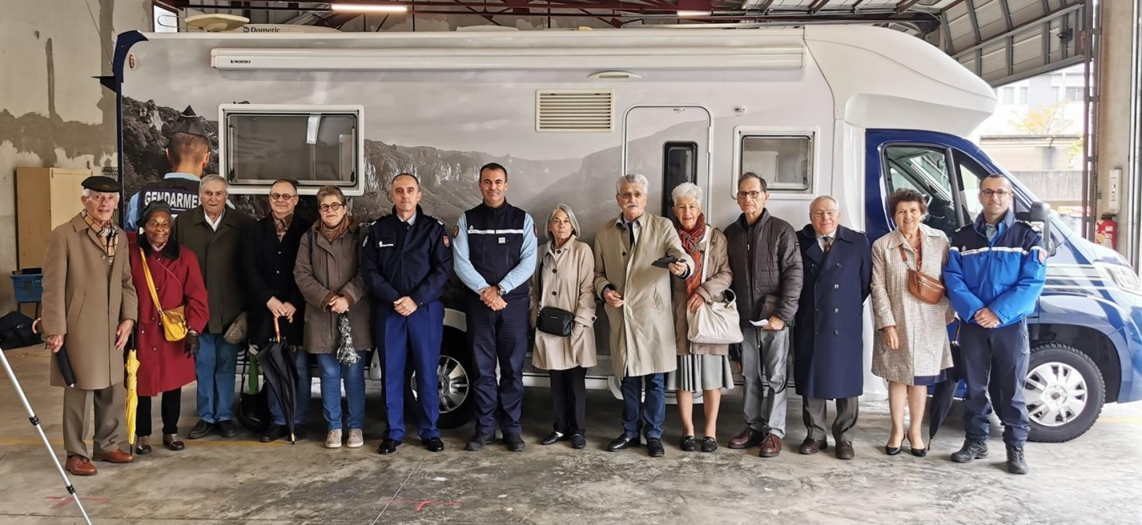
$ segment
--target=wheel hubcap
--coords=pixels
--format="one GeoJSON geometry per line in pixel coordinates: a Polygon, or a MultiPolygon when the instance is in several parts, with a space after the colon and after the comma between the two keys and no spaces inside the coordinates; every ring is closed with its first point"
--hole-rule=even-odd
{"type": "MultiPolygon", "coordinates": [[[[464,402],[468,396],[470,389],[470,382],[464,366],[456,359],[446,355],[440,357],[437,373],[437,381],[440,403],[440,413],[445,414],[458,409],[464,402]]],[[[413,397],[417,398],[415,371],[411,377],[413,397]]]]}
{"type": "Polygon", "coordinates": [[[1028,411],[1031,421],[1046,427],[1058,427],[1074,421],[1083,411],[1088,401],[1089,394],[1086,381],[1076,369],[1064,363],[1053,362],[1039,365],[1028,374],[1024,386],[1024,393],[1028,411]]]}

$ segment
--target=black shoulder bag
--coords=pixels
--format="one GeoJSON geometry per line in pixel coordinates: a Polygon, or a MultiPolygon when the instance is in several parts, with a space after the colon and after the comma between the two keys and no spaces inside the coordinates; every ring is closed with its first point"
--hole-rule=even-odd
{"type": "MultiPolygon", "coordinates": [[[[545,333],[562,337],[570,336],[572,330],[575,317],[573,313],[563,309],[551,307],[541,307],[537,315],[536,328],[545,333]]],[[[537,279],[537,292],[540,304],[544,296],[542,295],[543,284],[543,271],[542,268],[537,279]]],[[[542,267],[542,260],[540,264],[542,267]]]]}

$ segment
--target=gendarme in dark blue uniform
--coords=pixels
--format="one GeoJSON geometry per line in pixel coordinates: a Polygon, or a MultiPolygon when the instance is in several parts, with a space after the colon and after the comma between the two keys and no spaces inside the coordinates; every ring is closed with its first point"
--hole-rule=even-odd
{"type": "Polygon", "coordinates": [[[526,212],[505,202],[495,209],[483,203],[460,216],[455,236],[455,268],[457,274],[469,290],[466,296],[467,332],[478,374],[475,384],[477,422],[475,431],[479,435],[493,435],[496,427],[495,416],[499,414],[499,427],[505,435],[521,433],[520,416],[523,393],[522,370],[528,344],[529,280],[535,268],[536,241],[534,223],[526,212]],[[487,287],[498,286],[507,305],[502,311],[493,311],[480,300],[479,291],[487,287]],[[496,373],[497,362],[500,368],[499,384],[497,388],[496,373]]]}
{"type": "Polygon", "coordinates": [[[959,229],[953,236],[944,275],[947,294],[960,319],[959,339],[966,387],[964,423],[968,445],[976,444],[975,457],[985,457],[992,404],[1004,427],[1003,439],[1008,448],[1021,452],[1030,430],[1029,419],[1023,392],[1023,383],[1028,369],[1029,345],[1026,318],[1033,311],[1044,286],[1046,268],[1041,234],[1025,222],[1015,220],[1013,212],[1009,209],[996,225],[987,224],[982,213],[972,224],[959,229]],[[985,307],[994,313],[999,323],[996,327],[986,328],[975,322],[974,315],[985,307]]]}
{"type": "Polygon", "coordinates": [[[383,350],[383,375],[388,423],[388,439],[400,442],[405,435],[404,400],[406,371],[409,363],[416,374],[420,416],[418,435],[423,440],[438,438],[439,396],[437,372],[441,349],[444,309],[440,299],[452,267],[452,253],[443,223],[424,213],[418,204],[415,214],[407,221],[401,221],[394,207],[393,213],[374,222],[362,249],[361,273],[374,299],[376,341],[383,350]],[[406,317],[394,310],[394,303],[404,297],[410,297],[416,304],[416,310],[406,317]]]}

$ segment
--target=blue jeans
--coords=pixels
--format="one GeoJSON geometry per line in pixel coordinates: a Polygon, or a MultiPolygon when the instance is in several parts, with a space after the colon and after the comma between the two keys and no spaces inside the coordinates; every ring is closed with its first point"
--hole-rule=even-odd
{"type": "Polygon", "coordinates": [[[661,439],[663,432],[663,427],[665,416],[665,374],[659,373],[642,376],[631,376],[623,377],[621,383],[621,389],[623,400],[622,422],[625,435],[632,438],[636,438],[643,432],[647,439],[661,439]],[[645,380],[645,399],[643,399],[643,386],[645,380]]]}
{"type": "Polygon", "coordinates": [[[338,361],[335,353],[323,354],[315,354],[318,364],[321,382],[321,395],[324,415],[328,431],[342,429],[341,394],[341,384],[343,379],[348,407],[348,428],[353,429],[363,429],[365,405],[365,382],[364,371],[367,360],[367,351],[358,351],[360,358],[354,365],[343,365],[338,361]]]}
{"type": "MultiPolygon", "coordinates": [[[[296,401],[294,415],[294,425],[303,425],[307,423],[309,406],[311,380],[309,372],[308,353],[298,347],[291,348],[297,370],[297,378],[296,401]]],[[[286,426],[287,423],[279,401],[274,393],[273,389],[269,389],[268,394],[269,405],[273,418],[273,422],[280,426],[286,426]]]]}
{"type": "Polygon", "coordinates": [[[226,342],[221,334],[200,334],[199,339],[200,348],[195,356],[197,387],[197,413],[202,420],[212,424],[232,419],[237,355],[240,346],[226,342]]]}

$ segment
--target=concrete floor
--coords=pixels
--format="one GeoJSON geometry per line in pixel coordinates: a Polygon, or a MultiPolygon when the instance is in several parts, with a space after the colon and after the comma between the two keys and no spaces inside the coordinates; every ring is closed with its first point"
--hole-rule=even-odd
{"type": "MultiPolygon", "coordinates": [[[[856,437],[857,459],[842,463],[828,453],[801,457],[795,450],[804,435],[798,398],[790,400],[786,447],[778,459],[759,459],[754,450],[736,451],[724,448],[725,440],[740,429],[740,389],[725,398],[718,438],[723,446],[715,454],[683,453],[677,447],[681,429],[675,407],[668,407],[665,459],[647,458],[644,448],[608,454],[603,448],[619,431],[620,402],[605,392],[592,392],[589,401],[589,447],[575,452],[563,443],[544,448],[535,443],[550,431],[550,397],[545,389],[529,390],[523,411],[527,451],[513,455],[497,444],[477,454],[461,450],[472,427],[444,431],[447,452],[430,455],[413,438],[392,457],[375,454],[382,428],[378,385],[370,384],[365,449],[323,450],[323,430],[314,425],[308,440],[292,446],[284,443],[261,444],[247,431],[228,441],[212,435],[175,454],[162,448],[130,465],[98,464],[98,476],[72,479],[95,523],[574,523],[752,523],[769,518],[788,523],[1094,523],[1139,523],[1141,481],[1137,473],[1142,447],[1136,433],[1142,428],[1142,403],[1109,406],[1088,435],[1066,444],[1028,444],[1027,453],[1033,472],[1023,478],[1005,473],[998,431],[991,442],[993,458],[964,466],[948,461],[963,439],[957,405],[927,458],[884,456],[882,449],[889,425],[885,403],[864,403],[856,437]]],[[[79,524],[77,510],[8,384],[0,394],[0,524],[79,524]]],[[[48,358],[43,351],[14,350],[7,353],[58,454],[62,454],[59,389],[47,387],[48,358]]],[[[194,389],[184,388],[182,435],[194,424],[194,389]]],[[[312,399],[311,422],[320,420],[319,399],[312,399]]]]}

